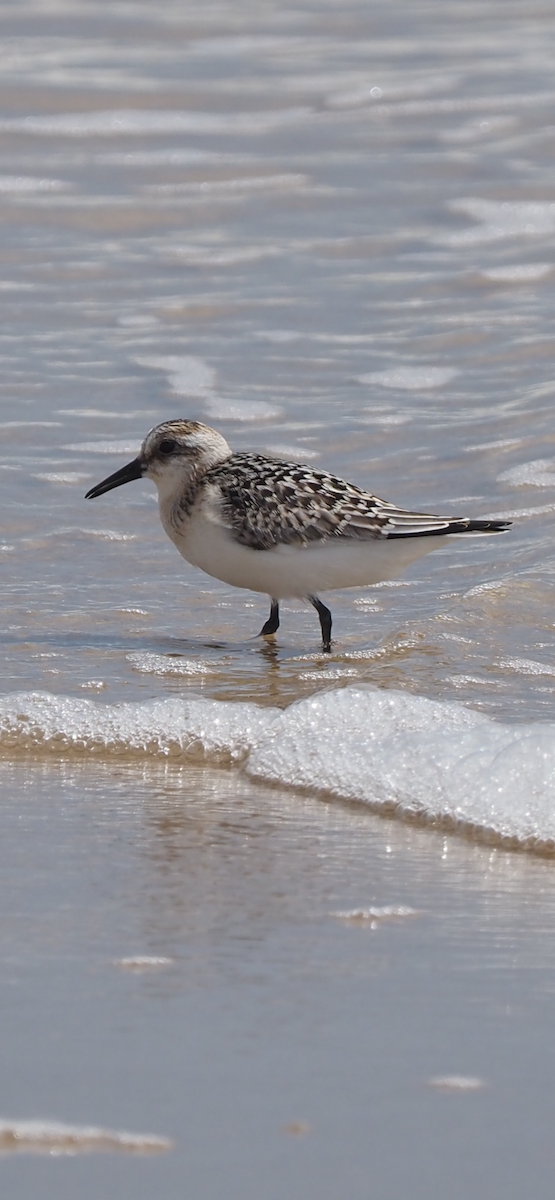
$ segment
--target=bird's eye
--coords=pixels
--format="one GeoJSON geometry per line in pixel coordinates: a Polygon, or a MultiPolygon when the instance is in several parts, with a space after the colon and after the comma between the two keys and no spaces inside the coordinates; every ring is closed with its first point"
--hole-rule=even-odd
{"type": "Polygon", "coordinates": [[[177,448],[177,444],[176,440],[172,439],[165,439],[161,441],[159,447],[159,451],[164,455],[169,455],[177,448]]]}

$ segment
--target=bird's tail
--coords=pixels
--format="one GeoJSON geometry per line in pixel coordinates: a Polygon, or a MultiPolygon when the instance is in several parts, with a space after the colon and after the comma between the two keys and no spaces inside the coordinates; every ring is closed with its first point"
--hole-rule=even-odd
{"type": "Polygon", "coordinates": [[[505,532],[513,523],[509,520],[487,519],[457,519],[450,522],[445,532],[450,535],[460,536],[490,534],[496,534],[505,532]]]}
{"type": "Polygon", "coordinates": [[[508,520],[460,518],[453,518],[407,513],[397,510],[394,515],[395,526],[389,528],[386,536],[391,540],[409,538],[441,536],[477,536],[504,533],[513,523],[508,520]]]}

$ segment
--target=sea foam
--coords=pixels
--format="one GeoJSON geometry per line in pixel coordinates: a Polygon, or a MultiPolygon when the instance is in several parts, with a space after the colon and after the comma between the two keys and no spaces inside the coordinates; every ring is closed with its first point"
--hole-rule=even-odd
{"type": "Polygon", "coordinates": [[[139,703],[129,702],[111,705],[87,699],[52,695],[46,692],[11,694],[0,699],[0,754],[4,757],[19,753],[82,754],[106,757],[155,757],[207,762],[216,765],[241,762],[266,731],[279,710],[263,709],[252,703],[234,704],[207,700],[170,698],[139,703]]]}
{"type": "Polygon", "coordinates": [[[0,700],[0,753],[4,758],[27,754],[171,759],[223,766],[240,765],[251,778],[275,785],[303,789],[369,805],[372,809],[401,817],[445,825],[492,840],[537,849],[555,849],[555,723],[505,724],[458,704],[436,701],[421,696],[357,684],[319,693],[284,710],[197,697],[157,699],[141,703],[102,704],[96,700],[54,696],[44,692],[8,695],[0,700]]]}
{"type": "Polygon", "coordinates": [[[250,775],[267,781],[320,791],[400,815],[435,822],[528,846],[555,844],[555,724],[506,725],[456,703],[447,703],[399,692],[352,686],[321,694],[290,708],[280,719],[279,728],[250,753],[247,768],[250,775]]]}

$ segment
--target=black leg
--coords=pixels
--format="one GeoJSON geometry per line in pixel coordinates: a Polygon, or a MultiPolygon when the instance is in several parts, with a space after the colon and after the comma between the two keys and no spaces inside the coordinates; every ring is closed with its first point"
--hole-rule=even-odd
{"type": "Polygon", "coordinates": [[[320,621],[322,635],[323,647],[324,652],[330,653],[331,647],[331,638],[332,618],[330,610],[314,595],[309,595],[307,598],[316,610],[318,614],[320,621]]]}
{"type": "Polygon", "coordinates": [[[269,636],[275,634],[279,627],[279,602],[272,598],[270,614],[268,619],[260,632],[259,636],[269,636]]]}

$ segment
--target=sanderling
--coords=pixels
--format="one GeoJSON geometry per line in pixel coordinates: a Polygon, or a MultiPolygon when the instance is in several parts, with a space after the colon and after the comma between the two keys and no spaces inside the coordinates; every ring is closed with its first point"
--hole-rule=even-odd
{"type": "Polygon", "coordinates": [[[286,597],[305,597],[318,612],[324,651],[330,651],[332,616],[317,594],[322,591],[371,585],[395,577],[414,561],[442,545],[446,537],[500,533],[510,525],[510,521],[446,517],[405,511],[322,470],[256,453],[233,452],[221,434],[200,422],[178,419],[162,423],[148,433],[137,458],[88,491],[86,498],[92,498],[144,475],[156,482],[160,515],[164,529],[183,557],[206,573],[233,586],[267,594],[271,599],[270,614],[259,636],[273,636],[279,627],[279,601],[286,597]]]}

